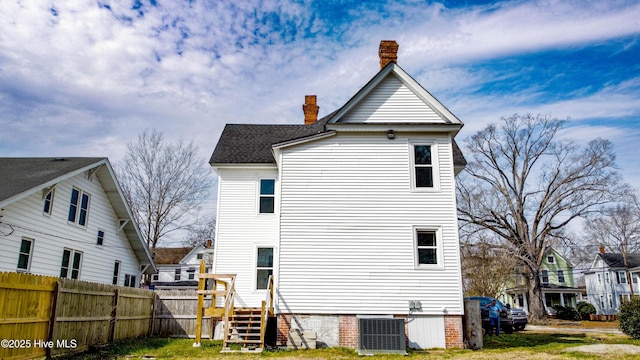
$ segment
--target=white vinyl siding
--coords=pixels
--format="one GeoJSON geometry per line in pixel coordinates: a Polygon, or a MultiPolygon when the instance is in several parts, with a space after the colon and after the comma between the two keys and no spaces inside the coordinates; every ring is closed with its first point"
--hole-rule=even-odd
{"type": "Polygon", "coordinates": [[[444,118],[408,88],[400,79],[393,75],[389,75],[359,103],[344,116],[341,122],[350,123],[444,123],[444,118]]]}
{"type": "Polygon", "coordinates": [[[277,267],[277,251],[279,227],[277,201],[276,205],[275,214],[259,214],[260,179],[275,179],[275,198],[279,197],[279,189],[278,172],[275,168],[218,169],[219,181],[218,204],[216,234],[216,247],[213,273],[232,274],[237,274],[235,286],[237,293],[235,299],[236,306],[259,307],[265,296],[265,290],[256,290],[256,256],[258,247],[267,247],[274,248],[274,267],[277,267]]]}
{"type": "Polygon", "coordinates": [[[278,284],[280,296],[286,303],[279,303],[279,311],[296,313],[389,314],[407,313],[409,300],[421,300],[425,314],[442,316],[444,307],[448,314],[462,314],[462,294],[451,140],[447,135],[426,134],[409,138],[400,133],[391,141],[385,134],[336,135],[336,136],[283,149],[281,157],[281,231],[278,284]],[[411,190],[411,160],[407,150],[412,142],[429,142],[436,148],[440,187],[439,191],[415,192],[411,190]],[[442,242],[441,250],[442,258],[441,269],[416,269],[414,234],[416,227],[422,229],[440,229],[442,242]]]}
{"type": "Polygon", "coordinates": [[[27,237],[37,239],[37,244],[33,251],[29,273],[59,277],[63,250],[67,248],[82,252],[82,266],[80,274],[80,280],[111,284],[113,276],[113,265],[116,260],[121,260],[121,272],[139,275],[140,265],[124,233],[119,232],[119,220],[114,211],[99,180],[94,176],[92,180],[87,179],[87,174],[83,173],[56,184],[52,211],[50,216],[42,216],[43,206],[43,196],[40,190],[5,207],[3,213],[3,223],[14,224],[15,231],[9,236],[0,241],[0,253],[13,255],[0,259],[0,271],[16,271],[16,260],[18,256],[22,238],[27,237]],[[91,219],[83,226],[69,226],[68,221],[71,193],[73,187],[83,190],[91,194],[90,205],[91,219]],[[104,246],[96,245],[96,237],[99,228],[105,231],[104,246]]]}

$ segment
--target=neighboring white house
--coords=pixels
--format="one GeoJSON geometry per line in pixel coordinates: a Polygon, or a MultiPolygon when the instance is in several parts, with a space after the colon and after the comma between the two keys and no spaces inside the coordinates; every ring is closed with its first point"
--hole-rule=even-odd
{"type": "Polygon", "coordinates": [[[395,62],[398,46],[394,41],[383,41],[380,46],[380,71],[341,108],[317,121],[318,107],[315,96],[306,96],[304,125],[226,125],[209,162],[219,175],[215,260],[213,273],[236,273],[236,306],[258,307],[264,298],[268,275],[275,277],[278,342],[285,342],[291,328],[317,332],[318,341],[330,346],[358,347],[358,322],[367,317],[406,319],[410,346],[415,348],[462,347],[463,294],[462,290],[454,176],[467,164],[453,139],[463,124],[395,62]]]}
{"type": "Polygon", "coordinates": [[[115,177],[113,170],[107,158],[0,158],[0,254],[0,271],[22,272],[63,277],[110,284],[138,287],[143,273],[156,273],[155,265],[115,177]]]}
{"type": "Polygon", "coordinates": [[[165,248],[155,248],[154,260],[158,269],[158,273],[153,275],[151,284],[155,289],[168,288],[187,288],[185,287],[197,288],[200,262],[205,260],[205,272],[210,272],[214,254],[210,239],[207,247],[200,245],[193,247],[165,248]]]}
{"type": "Polygon", "coordinates": [[[630,269],[631,285],[626,274],[622,253],[605,253],[602,247],[601,252],[596,255],[595,259],[590,268],[585,274],[585,281],[588,301],[595,306],[598,314],[603,314],[608,315],[617,313],[622,302],[631,298],[631,291],[630,284],[633,288],[634,294],[638,295],[640,290],[638,283],[638,274],[631,269],[640,266],[640,254],[631,254],[627,255],[628,267],[630,269]]]}

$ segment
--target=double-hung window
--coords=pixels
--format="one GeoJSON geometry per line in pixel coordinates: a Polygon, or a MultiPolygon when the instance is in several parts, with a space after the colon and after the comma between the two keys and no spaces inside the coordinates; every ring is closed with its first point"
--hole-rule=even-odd
{"type": "Polygon", "coordinates": [[[71,194],[70,205],[68,217],[68,221],[75,223],[82,226],[86,226],[88,214],[90,195],[79,189],[73,188],[71,194]]]}
{"type": "Polygon", "coordinates": [[[260,179],[260,188],[259,209],[259,213],[274,213],[275,205],[275,179],[260,179]]]}
{"type": "Polygon", "coordinates": [[[268,285],[269,276],[273,275],[273,248],[258,248],[257,250],[256,283],[256,287],[258,290],[263,289],[267,289],[268,285]]]}
{"type": "Polygon", "coordinates": [[[63,252],[60,276],[63,278],[78,279],[79,277],[80,270],[82,258],[82,252],[70,249],[64,248],[63,252]]]}
{"type": "Polygon", "coordinates": [[[626,272],[624,271],[621,271],[617,272],[617,283],[620,284],[626,284],[627,282],[626,272]]]}
{"type": "Polygon", "coordinates": [[[416,268],[427,268],[442,267],[443,265],[440,232],[435,229],[414,228],[415,260],[415,264],[416,268]]]}
{"type": "Polygon", "coordinates": [[[115,261],[114,265],[113,278],[112,282],[113,286],[118,284],[120,267],[120,261],[115,261]]]}
{"type": "Polygon", "coordinates": [[[17,270],[19,272],[29,272],[30,266],[33,250],[33,239],[22,238],[18,259],[17,270]]]}
{"type": "Polygon", "coordinates": [[[180,281],[181,279],[181,269],[175,269],[174,277],[174,281],[180,281]]]}
{"type": "Polygon", "coordinates": [[[413,145],[414,155],[414,174],[415,188],[434,188],[434,183],[433,159],[432,157],[432,145],[413,145]]]}
{"type": "Polygon", "coordinates": [[[97,245],[103,245],[104,242],[105,232],[101,230],[98,230],[97,239],[97,245]]]}
{"type": "Polygon", "coordinates": [[[44,200],[43,207],[43,214],[47,215],[51,215],[52,213],[53,202],[54,196],[54,188],[50,188],[45,190],[44,189],[44,193],[43,200],[44,200]]]}
{"type": "Polygon", "coordinates": [[[548,272],[547,270],[542,270],[541,275],[541,281],[543,284],[547,284],[549,283],[549,279],[548,272]]]}
{"type": "Polygon", "coordinates": [[[565,282],[564,271],[562,270],[558,270],[557,273],[558,278],[558,282],[563,283],[565,282]]]}

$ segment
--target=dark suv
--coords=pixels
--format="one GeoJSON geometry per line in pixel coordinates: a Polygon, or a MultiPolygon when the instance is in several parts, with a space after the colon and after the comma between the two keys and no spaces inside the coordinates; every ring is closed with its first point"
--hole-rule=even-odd
{"type": "Polygon", "coordinates": [[[523,330],[528,322],[528,318],[524,310],[510,307],[510,305],[505,305],[495,298],[490,297],[473,296],[465,299],[472,300],[478,300],[480,304],[481,316],[484,330],[489,329],[490,325],[489,312],[487,305],[491,303],[495,299],[502,309],[500,316],[500,320],[501,330],[506,333],[509,334],[516,330],[523,330]]]}

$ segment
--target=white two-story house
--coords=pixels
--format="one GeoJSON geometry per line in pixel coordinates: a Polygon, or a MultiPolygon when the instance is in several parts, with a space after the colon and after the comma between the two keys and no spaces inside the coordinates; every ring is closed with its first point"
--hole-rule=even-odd
{"type": "Polygon", "coordinates": [[[107,158],[0,158],[0,254],[0,271],[33,273],[138,288],[143,274],[151,274],[157,271],[107,158]]]}
{"type": "Polygon", "coordinates": [[[394,41],[383,41],[380,46],[380,70],[342,107],[319,120],[316,96],[307,96],[303,107],[305,122],[298,125],[226,125],[209,162],[219,176],[219,185],[214,273],[236,274],[236,306],[259,307],[270,275],[275,278],[278,339],[282,345],[292,329],[316,332],[317,341],[326,345],[356,348],[364,332],[361,320],[369,318],[397,318],[405,320],[410,346],[415,348],[462,347],[463,295],[462,291],[454,177],[467,163],[453,139],[464,124],[396,63],[398,44],[394,41]]]}
{"type": "Polygon", "coordinates": [[[153,275],[151,284],[154,289],[183,288],[192,288],[196,289],[198,285],[200,262],[205,261],[205,273],[210,273],[213,257],[213,248],[212,241],[208,240],[204,246],[200,244],[192,247],[184,247],[158,248],[154,249],[154,261],[158,269],[158,273],[153,275]]]}
{"type": "Polygon", "coordinates": [[[597,314],[608,315],[617,314],[622,302],[630,300],[632,291],[631,286],[635,295],[640,294],[640,287],[638,284],[638,273],[634,271],[640,264],[640,254],[627,254],[627,268],[625,266],[622,254],[618,253],[606,253],[603,246],[600,251],[596,256],[590,268],[585,274],[585,282],[588,300],[596,308],[597,314]],[[630,275],[628,278],[626,269],[630,270],[630,275]],[[630,276],[631,282],[628,281],[630,276]]]}

